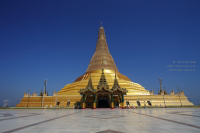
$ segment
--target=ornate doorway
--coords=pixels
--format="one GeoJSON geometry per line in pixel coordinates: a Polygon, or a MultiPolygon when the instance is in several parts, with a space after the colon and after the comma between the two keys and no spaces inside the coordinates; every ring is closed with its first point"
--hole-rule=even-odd
{"type": "Polygon", "coordinates": [[[109,108],[109,106],[108,99],[106,98],[100,98],[98,102],[98,108],[109,108]]]}
{"type": "Polygon", "coordinates": [[[110,108],[110,103],[109,96],[108,95],[104,96],[106,95],[102,96],[101,95],[99,96],[98,97],[97,107],[100,108],[110,108]]]}
{"type": "Polygon", "coordinates": [[[88,83],[88,84],[85,89],[80,89],[79,93],[82,95],[82,109],[85,109],[86,107],[96,109],[96,105],[99,108],[109,108],[114,109],[114,107],[119,107],[119,103],[123,103],[120,105],[122,109],[123,108],[125,107],[124,100],[124,94],[125,96],[128,91],[127,92],[126,88],[121,88],[118,83],[118,81],[116,77],[116,73],[115,76],[114,83],[112,89],[109,89],[109,86],[106,80],[104,73],[104,69],[102,69],[102,74],[96,89],[95,90],[92,84],[92,81],[91,74],[88,83]]]}

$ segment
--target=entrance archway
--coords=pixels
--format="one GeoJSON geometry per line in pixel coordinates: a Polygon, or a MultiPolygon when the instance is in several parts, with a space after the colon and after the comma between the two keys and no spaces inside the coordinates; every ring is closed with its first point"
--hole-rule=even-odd
{"type": "Polygon", "coordinates": [[[98,108],[109,108],[110,106],[109,105],[108,98],[99,98],[98,103],[98,108]]]}

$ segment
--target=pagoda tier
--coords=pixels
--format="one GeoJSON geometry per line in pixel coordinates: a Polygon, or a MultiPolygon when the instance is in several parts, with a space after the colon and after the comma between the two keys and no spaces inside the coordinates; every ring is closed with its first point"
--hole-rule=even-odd
{"type": "MultiPolygon", "coordinates": [[[[88,83],[89,75],[91,74],[92,81],[92,85],[93,85],[96,89],[99,82],[101,75],[102,70],[97,70],[95,71],[87,72],[77,80],[73,83],[67,85],[58,92],[58,95],[79,95],[78,91],[82,88],[84,88],[86,87],[88,83]]],[[[128,91],[127,95],[150,95],[150,92],[146,90],[144,90],[146,89],[139,84],[133,82],[128,79],[128,78],[121,74],[117,72],[116,71],[116,76],[118,80],[119,84],[122,88],[126,88],[128,91]]],[[[104,69],[105,76],[109,86],[109,88],[112,88],[114,82],[115,76],[115,71],[104,69]]]]}

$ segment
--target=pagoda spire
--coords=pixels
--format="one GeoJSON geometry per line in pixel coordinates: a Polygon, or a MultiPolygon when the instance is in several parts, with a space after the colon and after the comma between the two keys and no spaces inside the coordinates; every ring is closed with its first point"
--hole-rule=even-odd
{"type": "Polygon", "coordinates": [[[115,72],[115,77],[114,81],[113,88],[118,88],[116,87],[120,88],[120,86],[118,82],[118,80],[116,74],[116,70],[115,72]]]}
{"type": "Polygon", "coordinates": [[[118,72],[118,70],[114,61],[109,51],[106,39],[105,31],[104,30],[104,26],[103,28],[102,23],[101,21],[100,26],[98,33],[98,37],[96,45],[96,50],[93,56],[92,57],[92,58],[88,67],[87,72],[95,70],[101,70],[103,66],[104,70],[105,69],[116,71],[118,72]]]}
{"type": "Polygon", "coordinates": [[[88,83],[88,87],[92,87],[92,82],[91,73],[90,76],[88,83]]]}
{"type": "Polygon", "coordinates": [[[102,88],[99,86],[106,86],[109,90],[108,82],[107,84],[106,78],[104,73],[104,69],[102,69],[102,73],[98,84],[97,89],[102,88]]]}

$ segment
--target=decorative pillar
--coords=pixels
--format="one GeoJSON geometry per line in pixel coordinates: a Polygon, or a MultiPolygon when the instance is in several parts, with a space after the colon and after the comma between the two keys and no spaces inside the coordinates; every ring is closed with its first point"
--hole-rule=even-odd
{"type": "Polygon", "coordinates": [[[96,101],[97,97],[96,99],[96,94],[94,94],[94,100],[93,105],[93,109],[96,109],[96,101]]]}
{"type": "Polygon", "coordinates": [[[122,94],[122,108],[123,110],[125,106],[124,101],[124,94],[122,94]]]}
{"type": "Polygon", "coordinates": [[[111,109],[114,109],[114,101],[113,94],[111,94],[111,109]]]}
{"type": "Polygon", "coordinates": [[[86,99],[85,101],[86,97],[84,93],[82,99],[82,109],[85,109],[85,103],[86,99]]]}
{"type": "Polygon", "coordinates": [[[121,108],[121,107],[122,103],[121,105],[122,101],[122,97],[120,93],[118,96],[119,96],[119,108],[121,108]]]}

